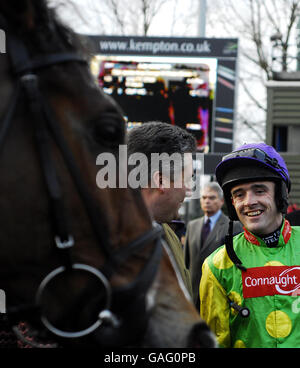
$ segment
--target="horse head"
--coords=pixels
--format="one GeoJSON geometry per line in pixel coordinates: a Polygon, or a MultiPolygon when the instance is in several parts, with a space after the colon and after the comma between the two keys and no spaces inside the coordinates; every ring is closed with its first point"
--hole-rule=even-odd
{"type": "MultiPolygon", "coordinates": [[[[12,324],[26,319],[38,330],[46,330],[63,345],[67,342],[106,346],[157,346],[162,347],[211,346],[215,343],[208,329],[186,296],[167,248],[162,246],[160,227],[153,224],[139,191],[128,188],[105,188],[100,190],[96,185],[97,157],[103,151],[117,156],[119,145],[125,143],[126,135],[122,111],[95,83],[88,68],[88,56],[84,45],[74,33],[61,23],[42,0],[13,1],[0,3],[0,27],[5,31],[7,52],[0,55],[1,88],[0,125],[0,206],[1,210],[0,287],[6,292],[8,317],[12,324]]],[[[125,168],[118,166],[118,173],[122,173],[125,168]]]]}

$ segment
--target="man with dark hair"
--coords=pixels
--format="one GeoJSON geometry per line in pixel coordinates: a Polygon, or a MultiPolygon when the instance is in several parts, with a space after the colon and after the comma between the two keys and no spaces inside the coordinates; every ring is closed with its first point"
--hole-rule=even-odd
{"type": "Polygon", "coordinates": [[[280,347],[299,347],[300,339],[300,331],[298,327],[300,320],[299,300],[295,297],[300,293],[300,228],[291,226],[285,218],[288,202],[288,194],[291,185],[287,167],[283,159],[274,148],[263,143],[243,145],[231,153],[226,155],[216,169],[216,178],[222,188],[230,219],[229,230],[224,246],[220,247],[206,259],[203,265],[200,289],[200,314],[216,335],[219,345],[225,347],[271,348],[280,347]],[[232,237],[232,222],[238,218],[244,226],[244,232],[232,237]]]}
{"type": "Polygon", "coordinates": [[[195,139],[191,134],[177,126],[160,122],[149,122],[131,130],[128,135],[128,156],[129,168],[132,159],[135,154],[142,154],[146,156],[148,160],[148,167],[143,171],[143,175],[147,175],[147,185],[141,188],[143,197],[147,206],[155,221],[162,224],[165,234],[165,238],[170,248],[175,259],[186,287],[191,296],[191,283],[189,273],[184,264],[182,245],[175,233],[167,223],[178,218],[178,212],[190,187],[193,174],[192,153],[196,151],[196,143],[195,139]]]}

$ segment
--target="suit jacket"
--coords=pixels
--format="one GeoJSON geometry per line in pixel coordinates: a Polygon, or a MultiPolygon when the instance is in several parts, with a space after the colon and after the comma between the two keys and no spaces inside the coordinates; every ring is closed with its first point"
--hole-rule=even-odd
{"type": "MultiPolygon", "coordinates": [[[[222,212],[213,229],[209,234],[203,246],[201,248],[201,233],[204,222],[204,216],[193,220],[188,223],[185,240],[184,253],[186,268],[190,270],[190,273],[192,285],[193,300],[196,307],[199,307],[199,286],[202,273],[202,265],[205,259],[215,250],[219,247],[224,244],[225,238],[228,232],[229,218],[225,215],[222,212]]],[[[243,231],[242,224],[238,221],[234,221],[233,233],[235,235],[243,231]]]]}

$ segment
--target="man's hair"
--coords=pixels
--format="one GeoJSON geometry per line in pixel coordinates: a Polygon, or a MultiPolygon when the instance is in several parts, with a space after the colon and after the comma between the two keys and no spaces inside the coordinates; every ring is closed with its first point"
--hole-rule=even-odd
{"type": "MultiPolygon", "coordinates": [[[[154,171],[150,164],[151,160],[151,154],[155,153],[160,154],[166,154],[170,156],[175,153],[182,155],[182,167],[180,168],[182,171],[184,164],[183,155],[186,153],[192,153],[196,151],[196,140],[193,135],[189,133],[185,130],[177,126],[162,122],[147,122],[129,131],[127,143],[128,145],[128,156],[129,156],[135,153],[143,153],[147,158],[149,163],[148,168],[148,177],[150,181],[154,171]]],[[[174,168],[174,163],[170,162],[170,174],[173,175],[175,167],[174,168]]],[[[158,169],[161,174],[162,171],[162,164],[160,161],[158,169]]]]}
{"type": "Polygon", "coordinates": [[[196,148],[196,141],[193,135],[189,133],[185,130],[177,126],[161,122],[147,122],[129,131],[128,138],[128,153],[129,155],[136,152],[144,153],[147,157],[151,158],[151,153],[166,153],[170,155],[173,153],[182,153],[195,152],[196,148]]]}
{"type": "Polygon", "coordinates": [[[205,184],[203,188],[203,189],[205,188],[209,188],[217,193],[219,198],[222,199],[223,199],[224,195],[223,191],[219,184],[216,182],[210,182],[206,184],[205,184]]]}

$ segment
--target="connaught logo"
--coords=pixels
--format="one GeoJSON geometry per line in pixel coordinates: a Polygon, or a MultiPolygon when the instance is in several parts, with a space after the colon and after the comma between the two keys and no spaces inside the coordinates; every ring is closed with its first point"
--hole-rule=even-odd
{"type": "Polygon", "coordinates": [[[299,289],[300,285],[300,283],[297,278],[296,270],[297,270],[299,274],[300,266],[297,266],[290,269],[288,269],[282,272],[279,276],[279,277],[281,281],[277,284],[275,286],[276,290],[281,294],[290,294],[299,289]],[[286,287],[287,285],[291,286],[287,288],[286,287]]]}
{"type": "Polygon", "coordinates": [[[300,288],[300,266],[268,266],[264,267],[249,268],[247,271],[242,273],[243,289],[243,294],[244,298],[249,298],[270,295],[291,295],[300,288]]]}

